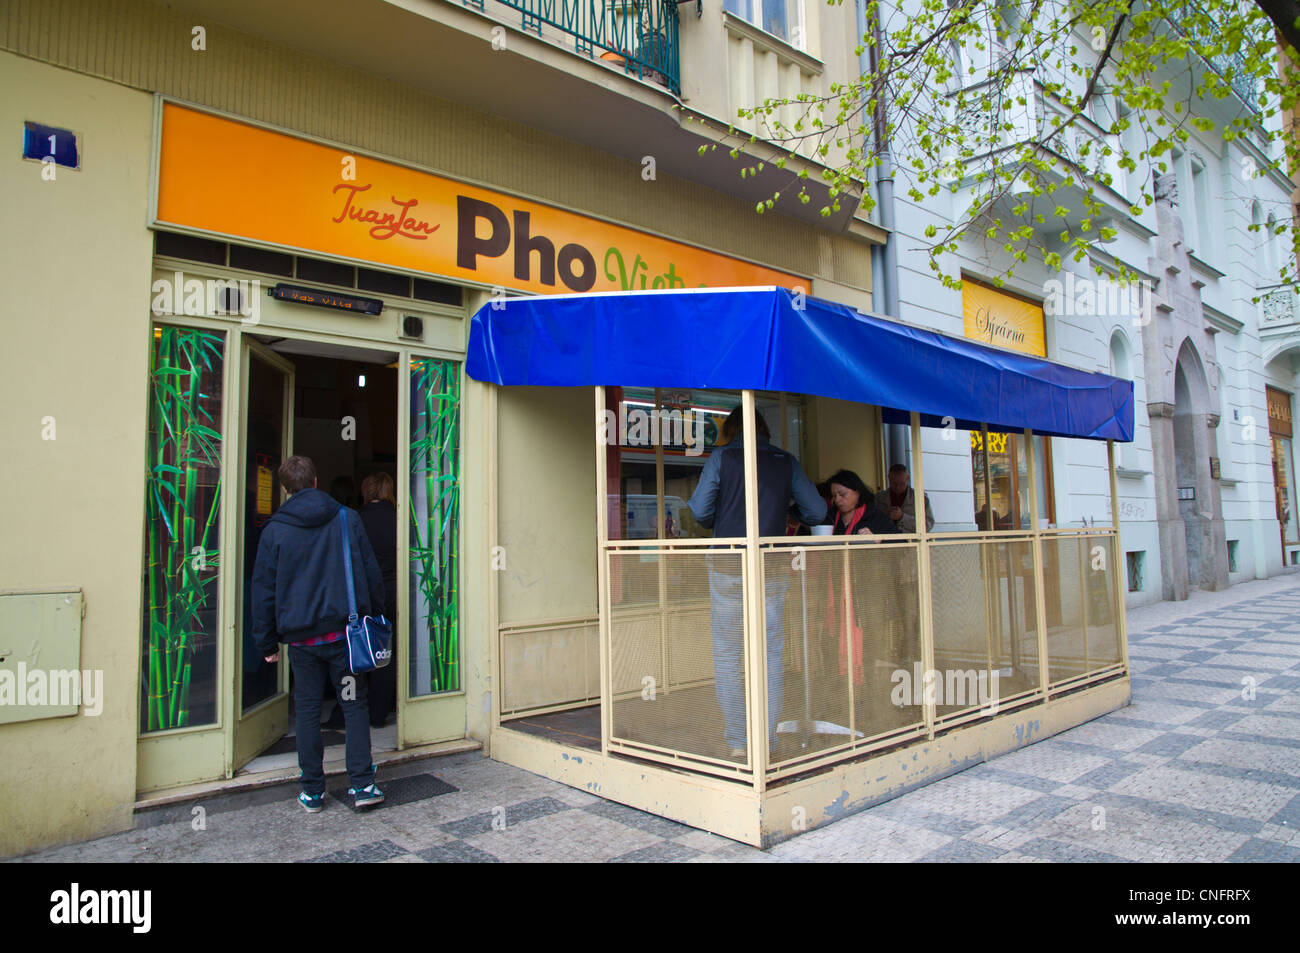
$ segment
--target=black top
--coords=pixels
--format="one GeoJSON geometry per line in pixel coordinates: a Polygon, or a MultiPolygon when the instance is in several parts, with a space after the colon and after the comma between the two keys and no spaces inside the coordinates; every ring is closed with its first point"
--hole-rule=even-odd
{"type": "MultiPolygon", "coordinates": [[[[866,503],[866,510],[862,517],[854,527],[855,535],[864,525],[877,535],[885,535],[897,532],[895,524],[888,516],[886,511],[876,506],[873,499],[868,499],[866,503]]],[[[836,511],[834,523],[834,535],[846,535],[847,526],[844,515],[836,511]]]]}
{"type": "Polygon", "coordinates": [[[361,508],[360,515],[380,568],[383,581],[385,597],[385,613],[391,621],[396,611],[396,586],[397,572],[396,549],[396,510],[386,499],[367,503],[361,508]]]}

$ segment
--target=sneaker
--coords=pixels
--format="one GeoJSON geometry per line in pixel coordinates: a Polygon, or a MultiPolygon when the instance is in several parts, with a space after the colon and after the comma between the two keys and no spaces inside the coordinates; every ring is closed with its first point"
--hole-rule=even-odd
{"type": "Polygon", "coordinates": [[[354,807],[358,808],[375,805],[384,801],[385,797],[383,792],[373,783],[362,789],[349,788],[348,792],[354,799],[354,807]]]}
{"type": "Polygon", "coordinates": [[[302,806],[306,812],[312,814],[322,812],[324,804],[324,794],[311,795],[306,792],[302,792],[298,797],[298,801],[302,806]]]}

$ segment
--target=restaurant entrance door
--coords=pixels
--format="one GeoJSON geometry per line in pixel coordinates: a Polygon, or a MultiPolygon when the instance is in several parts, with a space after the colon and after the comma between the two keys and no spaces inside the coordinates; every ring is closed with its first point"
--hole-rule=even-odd
{"type": "MultiPolygon", "coordinates": [[[[284,501],[277,469],[289,455],[310,457],[317,470],[317,489],[358,512],[366,509],[361,490],[366,478],[385,473],[396,486],[397,446],[397,354],[281,336],[245,334],[243,338],[239,517],[237,613],[238,655],[232,686],[234,711],[239,712],[234,734],[234,769],[267,770],[296,764],[296,728],[290,669],[283,645],[278,663],[266,663],[252,642],[251,581],[261,531],[284,501]]],[[[371,753],[396,749],[397,725],[379,723],[381,710],[396,707],[396,669],[392,665],[366,677],[372,714],[371,753]]],[[[333,691],[322,702],[325,760],[343,757],[343,736],[333,691]]],[[[370,537],[378,559],[396,573],[395,528],[370,526],[370,537]]],[[[400,623],[406,621],[395,605],[384,610],[400,623]]],[[[396,520],[395,505],[385,514],[396,520]]],[[[390,723],[397,712],[387,711],[390,723]]]]}
{"type": "Polygon", "coordinates": [[[294,364],[245,335],[241,355],[242,381],[240,418],[242,422],[240,453],[241,490],[239,497],[241,534],[235,559],[240,568],[236,631],[240,632],[239,657],[232,684],[234,710],[239,712],[234,737],[234,769],[242,767],[284,735],[288,728],[288,661],[283,651],[277,663],[266,663],[252,642],[251,579],[261,531],[279,507],[282,497],[278,473],[279,465],[292,453],[295,388],[294,364]]]}

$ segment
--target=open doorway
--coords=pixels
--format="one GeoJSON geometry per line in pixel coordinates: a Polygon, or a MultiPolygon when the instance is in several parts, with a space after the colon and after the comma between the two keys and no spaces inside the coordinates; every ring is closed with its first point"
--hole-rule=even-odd
{"type": "MultiPolygon", "coordinates": [[[[395,622],[394,648],[402,620],[396,606],[396,511],[362,499],[361,487],[368,477],[386,474],[396,486],[398,459],[398,381],[396,353],[263,334],[245,336],[242,432],[241,646],[236,701],[240,711],[235,740],[235,767],[249,773],[294,766],[297,759],[291,675],[285,654],[278,663],[266,663],[252,646],[250,616],[250,582],[261,531],[283,502],[277,469],[286,457],[293,454],[311,457],[317,469],[317,487],[360,513],[385,577],[386,614],[395,622]]],[[[396,662],[369,677],[372,753],[396,750],[396,662]]],[[[343,759],[344,739],[341,711],[332,691],[322,704],[322,734],[326,762],[343,759]]]]}

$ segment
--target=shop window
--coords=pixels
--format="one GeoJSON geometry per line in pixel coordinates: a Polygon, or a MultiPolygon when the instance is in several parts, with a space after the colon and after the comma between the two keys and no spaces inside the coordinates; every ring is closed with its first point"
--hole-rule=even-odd
{"type": "Polygon", "coordinates": [[[1144,573],[1145,551],[1133,551],[1126,553],[1128,591],[1133,592],[1142,591],[1144,582],[1144,573]]]}
{"type": "Polygon", "coordinates": [[[1228,568],[1230,573],[1234,573],[1239,571],[1238,563],[1239,549],[1239,540],[1227,540],[1228,560],[1228,568]]]}
{"type": "Polygon", "coordinates": [[[292,277],[294,273],[294,259],[293,255],[231,243],[229,251],[229,267],[285,277],[292,277]]]}
{"type": "MultiPolygon", "coordinates": [[[[978,431],[970,431],[974,505],[974,523],[978,530],[1030,529],[1030,512],[1028,458],[1023,433],[989,433],[989,451],[984,453],[983,434],[978,431]]],[[[1052,486],[1050,444],[1042,436],[1035,436],[1036,478],[1040,521],[1055,525],[1055,513],[1052,486]]]]}
{"type": "Polygon", "coordinates": [[[410,362],[410,415],[410,612],[409,683],[411,697],[460,689],[459,590],[460,363],[423,358],[410,362]]]}
{"type": "Polygon", "coordinates": [[[145,557],[141,729],[146,732],[208,724],[216,722],[219,579],[220,478],[223,448],[222,399],[225,335],[221,332],[160,325],[154,331],[150,368],[149,428],[147,432],[145,557]]]}
{"type": "Polygon", "coordinates": [[[412,295],[415,299],[455,306],[459,307],[462,303],[462,289],[458,286],[422,279],[416,277],[413,281],[412,295]]]}
{"type": "Polygon", "coordinates": [[[1266,387],[1266,398],[1268,409],[1276,514],[1281,530],[1281,542],[1284,548],[1288,545],[1300,543],[1300,519],[1297,515],[1295,477],[1292,437],[1291,395],[1272,387],[1266,387]]]}
{"type": "Polygon", "coordinates": [[[357,289],[388,295],[406,297],[411,297],[410,286],[411,280],[408,276],[362,268],[357,268],[357,289]]]}
{"type": "Polygon", "coordinates": [[[297,257],[297,279],[351,287],[355,285],[355,269],[351,266],[325,260],[302,257],[297,257]]]}
{"type": "MultiPolygon", "coordinates": [[[[609,532],[610,539],[708,538],[714,533],[696,522],[688,505],[710,453],[720,444],[723,421],[742,402],[739,391],[681,390],[645,388],[607,388],[606,397],[611,430],[609,470],[611,502],[609,532]],[[659,479],[660,448],[664,468],[659,479]],[[662,493],[662,515],[658,504],[662,493]]],[[[806,425],[806,399],[796,395],[756,394],[756,411],[768,426],[772,444],[792,453],[803,462],[806,425]]]]}
{"type": "Polygon", "coordinates": [[[193,236],[160,231],[155,233],[155,255],[221,265],[225,265],[227,260],[226,243],[193,236]]]}
{"type": "Polygon", "coordinates": [[[1297,520],[1294,467],[1293,463],[1291,438],[1272,435],[1272,449],[1276,497],[1276,507],[1277,517],[1282,528],[1284,543],[1289,544],[1300,542],[1297,520]]]}

